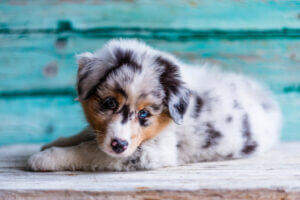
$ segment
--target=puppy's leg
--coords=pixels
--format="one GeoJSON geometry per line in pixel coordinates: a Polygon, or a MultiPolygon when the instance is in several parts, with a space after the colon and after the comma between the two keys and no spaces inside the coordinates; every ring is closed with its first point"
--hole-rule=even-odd
{"type": "Polygon", "coordinates": [[[98,148],[96,141],[90,141],[86,142],[80,144],[80,145],[62,148],[60,147],[53,147],[37,153],[31,156],[28,161],[29,168],[34,171],[52,171],[75,170],[90,170],[93,159],[104,154],[98,148]]]}
{"type": "Polygon", "coordinates": [[[45,150],[37,153],[31,156],[28,161],[29,169],[33,171],[73,171],[77,170],[90,171],[101,171],[105,170],[114,171],[130,171],[140,169],[146,169],[145,167],[141,167],[140,154],[138,152],[135,156],[127,158],[115,158],[109,156],[99,149],[96,141],[90,141],[88,142],[84,142],[79,145],[75,146],[67,147],[52,147],[45,150]]]}
{"type": "Polygon", "coordinates": [[[96,141],[92,141],[81,143],[80,145],[62,148],[60,147],[53,147],[37,153],[31,156],[28,161],[29,168],[33,171],[72,171],[76,170],[93,171],[101,171],[105,170],[114,171],[125,171],[146,170],[169,166],[173,166],[177,165],[176,151],[174,145],[165,145],[162,139],[157,141],[153,141],[138,149],[132,156],[124,158],[117,158],[109,156],[100,150],[96,141]]]}
{"type": "Polygon", "coordinates": [[[90,141],[95,139],[95,136],[92,130],[88,127],[79,133],[70,137],[61,137],[56,140],[45,145],[41,148],[42,151],[51,147],[65,147],[78,145],[83,142],[90,141]]]}

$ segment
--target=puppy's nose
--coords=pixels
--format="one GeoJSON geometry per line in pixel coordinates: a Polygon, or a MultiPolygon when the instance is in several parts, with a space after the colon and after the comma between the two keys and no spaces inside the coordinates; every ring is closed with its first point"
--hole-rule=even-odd
{"type": "Polygon", "coordinates": [[[127,149],[128,145],[128,142],[124,140],[118,139],[120,138],[116,138],[112,140],[111,145],[112,148],[114,152],[118,153],[122,153],[123,152],[127,149]]]}

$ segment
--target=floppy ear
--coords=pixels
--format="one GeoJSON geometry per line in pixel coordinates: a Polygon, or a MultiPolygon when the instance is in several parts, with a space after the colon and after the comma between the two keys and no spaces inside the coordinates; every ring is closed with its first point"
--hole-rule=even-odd
{"type": "Polygon", "coordinates": [[[184,87],[183,87],[181,88],[180,88],[178,93],[177,94],[173,94],[169,97],[168,106],[169,111],[170,115],[176,124],[182,124],[184,115],[186,112],[189,102],[190,95],[190,91],[184,87]]]}
{"type": "Polygon", "coordinates": [[[160,76],[160,81],[164,89],[166,95],[164,101],[168,108],[170,115],[175,123],[178,124],[182,124],[184,115],[186,112],[189,103],[190,95],[190,91],[184,86],[184,82],[181,79],[181,77],[179,73],[179,68],[177,64],[169,59],[160,56],[156,58],[156,62],[162,70],[162,72],[160,76]]]}
{"type": "Polygon", "coordinates": [[[77,91],[79,99],[80,100],[85,100],[89,98],[95,91],[97,85],[98,85],[99,81],[104,75],[107,70],[108,66],[105,66],[101,60],[97,58],[94,54],[88,52],[84,53],[83,53],[76,56],[78,66],[77,81],[77,91]]]}

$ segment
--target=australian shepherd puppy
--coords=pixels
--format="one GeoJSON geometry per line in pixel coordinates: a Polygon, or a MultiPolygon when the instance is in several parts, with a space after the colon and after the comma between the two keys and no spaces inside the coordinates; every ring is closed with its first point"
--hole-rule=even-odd
{"type": "Polygon", "coordinates": [[[87,52],[77,56],[78,69],[77,82],[77,94],[89,125],[85,130],[78,134],[68,138],[61,138],[43,147],[41,151],[31,156],[28,162],[30,167],[34,171],[89,170],[113,170],[122,171],[152,169],[163,167],[180,165],[197,162],[233,159],[245,157],[263,152],[278,142],[281,124],[281,116],[279,107],[271,96],[269,92],[250,79],[236,74],[220,72],[219,70],[204,66],[190,66],[183,63],[170,54],[152,48],[136,40],[111,40],[103,48],[94,53],[87,52]]]}

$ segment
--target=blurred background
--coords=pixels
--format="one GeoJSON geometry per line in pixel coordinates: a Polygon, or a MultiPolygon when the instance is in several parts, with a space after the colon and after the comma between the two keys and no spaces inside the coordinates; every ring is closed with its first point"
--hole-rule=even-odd
{"type": "Polygon", "coordinates": [[[79,131],[87,125],[78,102],[76,101],[75,82],[77,66],[73,55],[85,51],[93,51],[99,48],[111,38],[139,38],[154,47],[173,53],[186,62],[193,64],[199,64],[206,62],[219,65],[225,70],[246,74],[262,82],[270,88],[281,105],[284,116],[284,123],[282,141],[300,140],[300,1],[278,0],[164,0],[157,1],[145,0],[110,1],[105,0],[1,0],[0,5],[0,145],[16,143],[36,143],[47,142],[61,136],[69,136],[79,131]]]}

